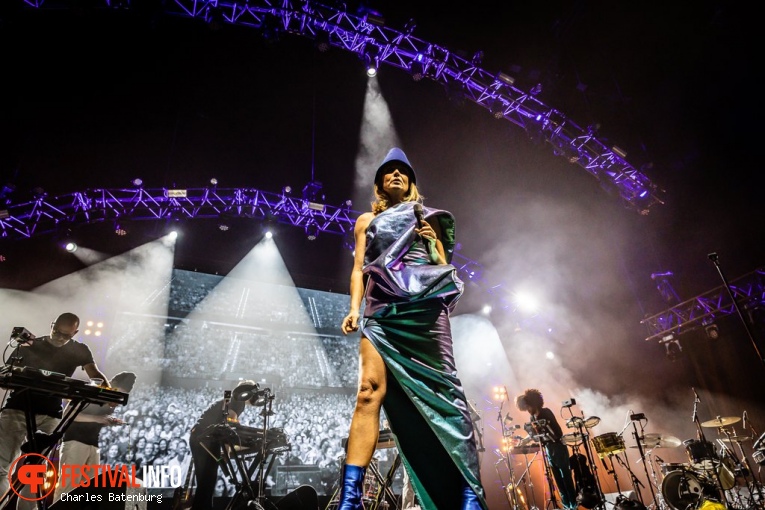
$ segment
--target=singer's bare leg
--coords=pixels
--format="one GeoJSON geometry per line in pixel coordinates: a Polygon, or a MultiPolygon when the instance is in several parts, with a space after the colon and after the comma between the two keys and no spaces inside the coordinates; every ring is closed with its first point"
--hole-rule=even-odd
{"type": "Polygon", "coordinates": [[[346,464],[363,467],[367,467],[370,463],[376,447],[379,431],[380,410],[386,393],[386,367],[380,355],[368,339],[362,336],[359,350],[360,362],[360,371],[356,407],[352,418],[347,449],[346,464]]]}

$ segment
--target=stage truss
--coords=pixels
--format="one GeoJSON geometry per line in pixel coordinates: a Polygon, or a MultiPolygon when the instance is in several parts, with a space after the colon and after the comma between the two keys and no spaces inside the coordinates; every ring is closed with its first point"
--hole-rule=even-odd
{"type": "MultiPolygon", "coordinates": [[[[555,154],[584,169],[621,200],[625,206],[642,214],[648,214],[650,207],[663,203],[663,190],[627,161],[625,151],[599,137],[594,127],[582,128],[560,111],[540,101],[533,89],[527,92],[514,86],[515,78],[502,72],[491,72],[481,68],[479,57],[468,60],[446,47],[413,37],[414,24],[408,24],[402,32],[386,26],[383,16],[371,13],[357,15],[311,1],[271,0],[170,0],[163,2],[148,0],[93,0],[90,8],[151,11],[173,16],[199,19],[208,23],[241,25],[255,29],[264,37],[274,38],[283,33],[311,38],[323,52],[333,46],[353,53],[378,65],[386,65],[405,70],[416,80],[425,78],[443,84],[451,94],[468,100],[484,108],[497,118],[506,120],[526,131],[532,139],[544,142],[555,154]]],[[[69,9],[73,0],[14,0],[34,9],[69,9]]]]}
{"type": "MultiPolygon", "coordinates": [[[[736,309],[728,291],[725,286],[720,286],[641,321],[647,327],[649,335],[645,341],[653,341],[668,342],[685,333],[713,324],[721,317],[736,313],[736,309]]],[[[755,309],[765,307],[765,268],[760,268],[731,282],[729,286],[739,308],[744,314],[755,309]]]]}

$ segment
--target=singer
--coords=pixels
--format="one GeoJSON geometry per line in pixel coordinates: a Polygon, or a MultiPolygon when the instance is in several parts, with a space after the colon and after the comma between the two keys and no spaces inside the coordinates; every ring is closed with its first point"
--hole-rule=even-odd
{"type": "Polygon", "coordinates": [[[462,293],[463,284],[450,262],[455,244],[453,215],[446,211],[421,207],[415,172],[402,150],[393,147],[375,173],[373,210],[358,217],[355,227],[355,258],[350,280],[350,310],[340,326],[344,334],[361,330],[359,382],[356,405],[351,423],[338,510],[360,510],[365,471],[373,455],[379,432],[380,411],[383,406],[417,499],[423,509],[456,510],[487,509],[480,480],[477,447],[467,401],[455,366],[449,316],[462,293]],[[365,302],[364,317],[360,318],[362,298],[365,302]]]}

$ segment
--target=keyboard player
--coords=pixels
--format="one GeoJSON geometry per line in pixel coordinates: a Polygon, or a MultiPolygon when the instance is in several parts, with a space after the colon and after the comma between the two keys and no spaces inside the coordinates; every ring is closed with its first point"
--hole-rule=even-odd
{"type": "Polygon", "coordinates": [[[245,380],[238,383],[232,392],[225,392],[224,397],[211,404],[201,415],[191,430],[189,442],[196,481],[196,489],[193,496],[192,510],[208,510],[213,507],[213,498],[219,465],[218,461],[222,455],[222,446],[220,441],[210,437],[210,428],[233,422],[238,422],[241,414],[247,406],[262,405],[263,394],[259,390],[258,384],[251,380],[245,380]]]}
{"type": "MultiPolygon", "coordinates": [[[[36,337],[28,333],[14,340],[19,344],[11,355],[13,365],[21,367],[31,367],[61,374],[71,378],[77,368],[81,367],[91,379],[97,378],[108,384],[108,378],[98,369],[88,345],[72,339],[78,331],[80,321],[77,315],[67,312],[60,315],[52,322],[49,336],[36,337]]],[[[13,390],[0,412],[0,493],[0,498],[9,488],[8,469],[21,453],[21,446],[27,439],[26,411],[34,414],[36,430],[49,434],[55,430],[61,420],[63,413],[63,403],[61,398],[54,395],[47,397],[37,395],[31,396],[29,392],[13,390]]],[[[17,503],[17,508],[36,508],[35,503],[21,500],[17,503]]]]}

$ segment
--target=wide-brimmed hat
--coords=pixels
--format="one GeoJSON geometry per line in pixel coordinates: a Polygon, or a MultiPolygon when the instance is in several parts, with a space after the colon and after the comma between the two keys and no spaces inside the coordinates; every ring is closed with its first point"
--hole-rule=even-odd
{"type": "Polygon", "coordinates": [[[374,183],[380,187],[382,184],[382,178],[391,165],[398,165],[400,170],[408,175],[411,184],[416,184],[416,175],[408,159],[403,151],[399,148],[393,147],[388,153],[378,168],[375,177],[374,183]]]}

